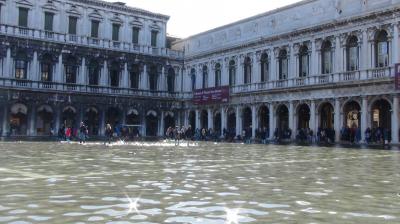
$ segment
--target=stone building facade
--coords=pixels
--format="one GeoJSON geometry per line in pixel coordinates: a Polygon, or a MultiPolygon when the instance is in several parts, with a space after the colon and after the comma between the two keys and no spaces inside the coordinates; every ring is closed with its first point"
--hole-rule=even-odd
{"type": "Polygon", "coordinates": [[[399,143],[399,92],[395,88],[395,64],[399,62],[399,39],[400,0],[305,0],[292,5],[252,17],[193,36],[175,43],[174,48],[185,51],[184,83],[184,91],[223,86],[230,86],[230,102],[216,105],[195,105],[188,101],[185,110],[186,125],[190,124],[198,128],[211,128],[219,132],[233,130],[237,136],[244,130],[250,130],[253,138],[259,128],[267,128],[270,138],[277,130],[280,134],[285,130],[292,130],[290,138],[294,138],[299,129],[312,129],[315,135],[321,129],[331,131],[336,141],[340,140],[342,130],[348,128],[356,130],[364,140],[366,128],[379,129],[391,135],[393,143],[399,143]]]}

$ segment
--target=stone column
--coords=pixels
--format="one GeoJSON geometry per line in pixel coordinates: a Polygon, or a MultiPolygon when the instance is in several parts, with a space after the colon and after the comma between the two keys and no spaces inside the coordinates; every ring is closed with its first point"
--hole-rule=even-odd
{"type": "Polygon", "coordinates": [[[38,72],[39,65],[38,64],[38,58],[37,51],[34,51],[32,65],[31,63],[30,72],[30,76],[32,76],[27,78],[30,79],[34,81],[38,81],[40,80],[38,76],[39,73],[38,72]]]}
{"type": "Polygon", "coordinates": [[[86,62],[85,57],[82,57],[82,60],[79,75],[79,80],[78,84],[85,85],[86,85],[86,74],[85,76],[86,70],[86,62]]]}
{"type": "Polygon", "coordinates": [[[186,111],[185,109],[184,114],[184,125],[186,129],[189,125],[189,111],[186,111]]]}
{"type": "Polygon", "coordinates": [[[158,82],[158,90],[161,91],[165,91],[166,89],[166,85],[167,85],[166,81],[165,68],[164,65],[161,70],[161,76],[159,81],[158,82]]]}
{"type": "Polygon", "coordinates": [[[394,23],[393,37],[392,41],[393,41],[392,47],[393,51],[393,60],[392,62],[393,64],[398,63],[400,62],[399,59],[399,50],[400,52],[399,45],[399,28],[397,22],[395,25],[394,23]]]}
{"type": "Polygon", "coordinates": [[[257,124],[258,122],[256,110],[257,109],[256,105],[252,105],[251,107],[252,113],[252,138],[253,138],[257,137],[255,136],[256,130],[258,126],[257,124]]]}
{"type": "Polygon", "coordinates": [[[337,98],[335,101],[334,110],[334,121],[335,137],[335,141],[338,142],[340,141],[340,136],[341,122],[340,116],[341,116],[340,106],[340,102],[337,98]]]}
{"type": "Polygon", "coordinates": [[[197,108],[195,111],[195,125],[196,125],[195,129],[200,129],[202,128],[200,124],[200,112],[197,108]]]}
{"type": "Polygon", "coordinates": [[[55,81],[60,83],[64,82],[63,75],[63,57],[61,53],[58,58],[58,62],[56,66],[56,74],[55,81]]]}
{"type": "Polygon", "coordinates": [[[9,48],[7,48],[5,68],[4,71],[5,69],[5,77],[7,77],[11,78],[13,76],[12,73],[12,64],[11,53],[11,49],[9,48]]]}
{"type": "Polygon", "coordinates": [[[240,106],[236,106],[236,135],[241,135],[242,129],[242,117],[241,108],[240,106]]]}
{"type": "Polygon", "coordinates": [[[361,132],[361,140],[364,141],[365,139],[365,131],[367,127],[368,109],[368,101],[367,97],[362,97],[362,101],[361,116],[361,124],[360,128],[361,132]]]}
{"type": "Polygon", "coordinates": [[[291,138],[294,139],[295,137],[296,129],[295,131],[294,118],[294,108],[293,101],[290,101],[289,104],[289,127],[292,131],[292,135],[291,138]]]}
{"type": "Polygon", "coordinates": [[[317,130],[316,123],[316,113],[315,108],[316,110],[315,101],[313,100],[311,101],[310,110],[310,125],[309,123],[310,128],[314,133],[315,134],[317,130]]]}
{"type": "Polygon", "coordinates": [[[164,136],[165,132],[164,134],[164,128],[165,130],[164,125],[165,127],[164,120],[164,111],[162,111],[161,114],[160,123],[159,136],[164,136]]]}
{"type": "Polygon", "coordinates": [[[365,70],[369,68],[368,61],[368,39],[367,32],[365,29],[362,33],[362,42],[360,54],[360,70],[365,70]]]}
{"type": "Polygon", "coordinates": [[[274,106],[271,102],[271,104],[269,104],[269,138],[272,139],[273,137],[273,136],[275,129],[275,119],[274,106]]]}
{"type": "Polygon", "coordinates": [[[2,131],[2,136],[7,136],[7,132],[9,131],[9,127],[8,126],[9,120],[8,116],[9,112],[9,108],[7,104],[5,105],[3,105],[3,114],[2,131]]]}
{"type": "Polygon", "coordinates": [[[278,67],[279,69],[278,64],[277,57],[277,53],[275,50],[270,52],[272,53],[271,57],[271,61],[270,65],[271,67],[270,73],[271,75],[270,79],[271,81],[275,81],[278,80],[278,67]]]}
{"type": "Polygon", "coordinates": [[[296,59],[294,53],[293,43],[292,42],[289,46],[289,64],[288,79],[290,79],[296,77],[296,59]]]}
{"type": "Polygon", "coordinates": [[[208,129],[214,129],[213,124],[213,118],[214,120],[213,114],[211,109],[207,109],[208,117],[207,115],[208,119],[208,129]]]}
{"type": "Polygon", "coordinates": [[[61,123],[61,110],[60,105],[56,105],[55,108],[55,135],[58,135],[58,132],[61,126],[60,121],[61,123]]]}
{"type": "Polygon", "coordinates": [[[254,53],[252,59],[253,63],[252,64],[252,78],[251,83],[259,83],[261,82],[260,65],[260,61],[259,61],[256,53],[254,53]]]}
{"type": "Polygon", "coordinates": [[[100,120],[99,128],[100,128],[99,132],[100,136],[104,136],[105,134],[105,127],[106,123],[105,125],[106,119],[106,112],[105,108],[99,108],[100,110],[100,117],[99,122],[100,120]]]}
{"type": "Polygon", "coordinates": [[[343,70],[343,66],[342,51],[341,47],[340,38],[339,36],[336,36],[335,41],[335,51],[333,64],[334,68],[334,72],[342,72],[343,70]]]}
{"type": "Polygon", "coordinates": [[[28,117],[29,117],[29,124],[28,128],[29,126],[28,132],[28,136],[35,136],[36,134],[36,108],[33,106],[31,106],[31,110],[28,117]]]}
{"type": "Polygon", "coordinates": [[[308,63],[311,65],[310,68],[310,76],[317,75],[318,73],[318,65],[319,65],[318,61],[316,45],[315,41],[316,41],[315,39],[311,41],[311,57],[311,61],[308,63]]]}
{"type": "Polygon", "coordinates": [[[144,90],[148,90],[147,81],[147,66],[145,63],[143,66],[143,70],[140,76],[140,84],[139,89],[144,90]]]}
{"type": "Polygon", "coordinates": [[[398,144],[399,142],[399,98],[396,94],[393,98],[393,102],[392,117],[392,144],[398,144]]]}
{"type": "Polygon", "coordinates": [[[142,119],[141,118],[141,123],[142,127],[140,131],[141,136],[146,136],[147,131],[146,122],[146,117],[145,110],[142,110],[142,114],[141,112],[140,115],[142,119]]]}
{"type": "Polygon", "coordinates": [[[223,135],[223,131],[227,126],[227,113],[224,107],[221,107],[221,135],[223,135]]]}
{"type": "Polygon", "coordinates": [[[103,71],[101,79],[101,85],[104,86],[108,86],[108,78],[109,74],[108,73],[107,60],[105,60],[103,66],[103,71]]]}
{"type": "Polygon", "coordinates": [[[131,87],[129,85],[129,78],[128,65],[126,61],[124,64],[124,70],[122,75],[122,79],[121,82],[123,82],[119,85],[123,88],[127,88],[131,87]]]}

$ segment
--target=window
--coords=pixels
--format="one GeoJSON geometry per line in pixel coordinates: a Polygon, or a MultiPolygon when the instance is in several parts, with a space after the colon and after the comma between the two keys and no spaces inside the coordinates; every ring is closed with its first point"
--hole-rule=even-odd
{"type": "Polygon", "coordinates": [[[157,47],[157,41],[158,31],[151,31],[151,46],[153,47],[157,47]]]}
{"type": "Polygon", "coordinates": [[[91,85],[95,86],[99,85],[99,76],[100,70],[99,65],[96,61],[92,61],[89,65],[88,69],[89,81],[89,85],[91,85]]]}
{"type": "Polygon", "coordinates": [[[168,70],[167,83],[167,88],[168,92],[172,93],[173,92],[175,91],[175,72],[173,68],[171,68],[168,70]]]}
{"type": "Polygon", "coordinates": [[[158,79],[157,68],[156,66],[152,66],[150,69],[149,74],[149,86],[150,90],[155,91],[159,88],[157,88],[158,84],[158,79]]]}
{"type": "Polygon", "coordinates": [[[281,50],[279,54],[279,80],[284,80],[288,78],[288,62],[287,51],[285,50],[281,50]]]}
{"type": "Polygon", "coordinates": [[[202,72],[203,74],[202,79],[203,77],[202,87],[203,89],[208,88],[208,68],[207,66],[203,66],[202,72]]]}
{"type": "Polygon", "coordinates": [[[78,18],[76,17],[69,17],[69,24],[68,33],[72,35],[76,35],[77,33],[77,24],[78,18]]]}
{"type": "Polygon", "coordinates": [[[332,67],[333,54],[332,50],[332,46],[330,41],[325,41],[322,46],[321,54],[322,56],[322,74],[329,74],[333,72],[332,67]]]}
{"type": "Polygon", "coordinates": [[[28,27],[28,14],[29,10],[26,8],[19,8],[19,18],[18,25],[21,27],[28,27]]]}
{"type": "Polygon", "coordinates": [[[353,71],[358,70],[359,66],[358,67],[359,61],[359,53],[358,42],[358,38],[354,36],[352,36],[348,39],[346,52],[347,56],[347,71],[353,71]]]}
{"type": "Polygon", "coordinates": [[[388,35],[386,31],[382,30],[377,33],[375,44],[376,67],[387,67],[389,64],[389,44],[388,35]]]}
{"type": "Polygon", "coordinates": [[[131,83],[130,87],[134,89],[139,89],[139,84],[140,72],[139,65],[134,65],[132,68],[130,75],[130,81],[131,83]]]}
{"type": "Polygon", "coordinates": [[[71,64],[66,64],[68,65],[65,65],[66,83],[71,84],[75,84],[76,82],[76,71],[77,67],[76,66],[71,64]]]}
{"type": "Polygon", "coordinates": [[[97,38],[99,37],[98,33],[99,35],[99,21],[92,20],[91,27],[91,37],[93,38],[97,38]]]}
{"type": "Polygon", "coordinates": [[[229,63],[229,84],[230,86],[234,86],[236,82],[236,68],[235,61],[231,60],[229,63]]]}
{"type": "Polygon", "coordinates": [[[248,57],[246,57],[244,63],[244,84],[250,84],[251,82],[251,71],[252,73],[251,66],[251,59],[248,57]]]}
{"type": "Polygon", "coordinates": [[[299,77],[307,77],[309,74],[309,55],[308,48],[307,46],[303,46],[300,48],[299,55],[299,73],[300,71],[299,77]]]}
{"type": "Polygon", "coordinates": [[[191,71],[191,76],[190,74],[191,78],[191,87],[192,91],[196,89],[196,73],[194,68],[192,68],[191,71]]]}
{"type": "Polygon", "coordinates": [[[265,82],[269,81],[269,66],[268,55],[265,53],[261,55],[261,61],[260,59],[261,65],[261,82],[265,82]]]}
{"type": "Polygon", "coordinates": [[[112,27],[112,40],[115,41],[119,41],[119,35],[120,25],[118,24],[113,24],[112,27]]]}
{"type": "Polygon", "coordinates": [[[139,36],[140,28],[136,27],[135,26],[132,30],[132,43],[134,44],[138,44],[139,42],[139,36]]]}
{"type": "Polygon", "coordinates": [[[53,66],[51,56],[46,54],[47,55],[44,55],[42,60],[41,63],[41,81],[46,82],[52,82],[52,78],[53,66]]]}
{"type": "Polygon", "coordinates": [[[118,63],[114,62],[115,63],[112,63],[110,70],[110,86],[113,87],[119,87],[120,75],[120,68],[118,63]]]}
{"type": "Polygon", "coordinates": [[[215,87],[220,87],[221,85],[221,66],[218,62],[215,66],[215,87]]]}
{"type": "Polygon", "coordinates": [[[45,19],[44,30],[49,31],[53,31],[53,19],[54,15],[53,13],[45,12],[45,19]]]}
{"type": "Polygon", "coordinates": [[[27,77],[27,61],[26,61],[22,59],[17,59],[15,62],[15,78],[18,79],[26,79],[27,77]]]}

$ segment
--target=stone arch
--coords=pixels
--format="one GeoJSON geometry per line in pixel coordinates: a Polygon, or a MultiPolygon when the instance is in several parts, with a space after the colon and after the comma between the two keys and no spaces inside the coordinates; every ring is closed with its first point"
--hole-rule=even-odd
{"type": "Polygon", "coordinates": [[[74,106],[68,105],[64,107],[62,111],[62,115],[61,117],[63,126],[66,128],[67,127],[69,127],[73,128],[77,126],[77,110],[74,106]]]}
{"type": "Polygon", "coordinates": [[[311,115],[310,106],[306,103],[302,103],[298,105],[296,109],[297,119],[297,128],[299,129],[303,129],[310,128],[310,121],[311,115]]]}
{"type": "Polygon", "coordinates": [[[88,129],[89,136],[90,135],[99,135],[100,133],[99,127],[100,121],[100,114],[98,108],[94,106],[93,106],[86,108],[84,115],[84,122],[88,129]]]}
{"type": "Polygon", "coordinates": [[[10,122],[10,134],[13,135],[27,135],[28,125],[28,107],[23,103],[14,103],[10,108],[10,114],[9,118],[10,122]]]}
{"type": "Polygon", "coordinates": [[[259,128],[267,128],[265,129],[269,130],[269,125],[270,127],[269,120],[270,115],[269,110],[269,106],[265,104],[263,104],[258,107],[258,123],[259,128]]]}
{"type": "Polygon", "coordinates": [[[319,121],[318,127],[324,129],[334,129],[334,113],[335,113],[333,104],[332,103],[328,101],[324,101],[323,103],[322,101],[318,107],[319,121]]]}
{"type": "Polygon", "coordinates": [[[342,108],[344,119],[343,118],[344,124],[342,124],[349,128],[359,128],[361,125],[361,105],[358,101],[350,99],[351,100],[348,100],[344,103],[342,108]]]}
{"type": "Polygon", "coordinates": [[[377,128],[386,129],[391,132],[392,123],[392,119],[391,121],[392,115],[392,106],[391,102],[383,97],[379,98],[381,99],[375,99],[375,100],[371,102],[371,112],[370,116],[372,127],[370,128],[377,128]]]}
{"type": "Polygon", "coordinates": [[[37,135],[52,135],[54,134],[53,125],[54,114],[53,109],[50,105],[44,104],[43,104],[36,109],[36,131],[37,135]]]}
{"type": "Polygon", "coordinates": [[[150,111],[147,111],[145,119],[146,123],[146,136],[149,136],[153,137],[157,136],[158,126],[158,116],[157,112],[153,110],[148,110],[150,111]]]}

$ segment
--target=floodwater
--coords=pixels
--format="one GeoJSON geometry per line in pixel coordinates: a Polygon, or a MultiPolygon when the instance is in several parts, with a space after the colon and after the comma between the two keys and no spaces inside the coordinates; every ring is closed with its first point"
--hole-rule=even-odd
{"type": "Polygon", "coordinates": [[[92,143],[87,145],[52,143],[0,143],[0,223],[131,223],[140,224],[163,223],[214,224],[265,223],[400,223],[400,151],[289,146],[225,144],[202,143],[195,145],[176,147],[172,144],[162,143],[154,143],[106,146],[92,143]]]}

